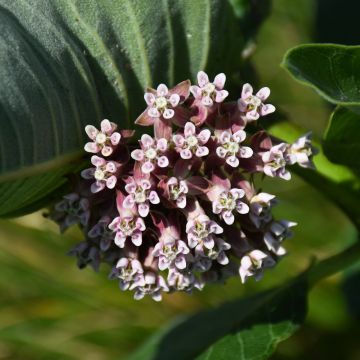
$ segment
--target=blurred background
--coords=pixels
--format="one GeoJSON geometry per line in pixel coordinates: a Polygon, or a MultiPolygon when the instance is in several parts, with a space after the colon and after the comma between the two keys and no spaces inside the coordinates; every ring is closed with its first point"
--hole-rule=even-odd
{"type": "MultiPolygon", "coordinates": [[[[56,226],[44,218],[41,212],[17,219],[0,221],[0,359],[83,359],[92,360],[123,359],[160,327],[178,316],[216,305],[230,299],[244,296],[280,284],[308,267],[313,256],[322,259],[337,253],[355,240],[355,229],[340,211],[307,184],[297,178],[290,183],[272,179],[264,184],[268,192],[278,194],[280,202],[275,211],[277,216],[293,220],[299,223],[295,237],[285,243],[289,253],[274,270],[268,271],[261,282],[250,281],[243,286],[238,278],[233,279],[223,286],[213,285],[191,296],[179,294],[166,296],[161,304],[148,299],[133,301],[131,293],[120,293],[117,283],[107,279],[109,269],[104,266],[98,275],[89,268],[79,271],[74,259],[66,256],[67,251],[80,239],[80,233],[75,228],[60,236],[56,226]]],[[[360,5],[350,0],[274,0],[272,12],[261,29],[254,58],[261,85],[268,85],[272,90],[271,99],[291,120],[320,137],[324,130],[331,110],[313,91],[294,82],[279,65],[286,50],[298,44],[317,41],[353,44],[360,35],[360,28],[350,28],[358,23],[350,18],[359,15],[360,5]]],[[[272,359],[342,359],[360,360],[360,324],[360,277],[354,268],[346,273],[329,278],[317,285],[310,294],[309,312],[305,326],[289,339],[280,344],[272,359]]]]}

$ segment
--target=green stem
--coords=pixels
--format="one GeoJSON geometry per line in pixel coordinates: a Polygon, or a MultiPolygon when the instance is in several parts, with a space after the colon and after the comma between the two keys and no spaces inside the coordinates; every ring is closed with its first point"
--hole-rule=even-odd
{"type": "Polygon", "coordinates": [[[340,272],[349,267],[357,263],[360,259],[360,241],[357,241],[356,243],[340,253],[333,256],[327,259],[321,261],[310,269],[308,273],[309,285],[313,286],[319,281],[325,278],[333,275],[340,272]]]}

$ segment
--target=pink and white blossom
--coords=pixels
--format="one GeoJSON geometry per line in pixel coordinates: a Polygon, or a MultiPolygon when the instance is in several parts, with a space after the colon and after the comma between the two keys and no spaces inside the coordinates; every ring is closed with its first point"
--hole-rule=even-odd
{"type": "Polygon", "coordinates": [[[125,257],[121,257],[116,264],[117,276],[120,280],[120,286],[121,290],[128,290],[131,285],[135,279],[137,275],[143,274],[143,269],[141,264],[139,260],[125,257]]]}
{"type": "Polygon", "coordinates": [[[189,190],[186,181],[182,180],[179,180],[175,177],[170,177],[166,183],[166,194],[168,197],[168,199],[175,202],[177,207],[181,209],[185,208],[187,203],[186,196],[187,195],[189,190]]]}
{"type": "Polygon", "coordinates": [[[314,165],[312,161],[312,157],[316,152],[314,148],[311,144],[311,133],[308,133],[298,139],[292,144],[288,147],[286,157],[288,163],[293,164],[297,163],[300,166],[304,168],[314,168],[314,165]]]}
{"type": "Polygon", "coordinates": [[[280,144],[273,146],[270,150],[263,153],[262,156],[262,160],[264,164],[263,166],[263,170],[266,175],[272,177],[279,177],[285,180],[291,180],[291,174],[286,168],[287,162],[286,158],[287,144],[281,142],[280,144]]]}
{"type": "Polygon", "coordinates": [[[200,215],[193,219],[189,219],[186,225],[186,231],[188,240],[188,244],[190,248],[195,248],[199,250],[204,247],[208,249],[212,249],[215,244],[215,236],[213,235],[221,234],[223,231],[222,227],[205,215],[200,215]]]}
{"type": "Polygon", "coordinates": [[[235,219],[233,212],[235,211],[241,214],[247,214],[249,211],[249,206],[241,200],[245,195],[244,189],[233,188],[227,191],[223,191],[218,197],[212,204],[212,209],[214,214],[218,214],[225,222],[227,225],[231,225],[234,223],[235,219]]]}
{"type": "Polygon", "coordinates": [[[239,166],[239,158],[250,158],[253,154],[253,150],[249,147],[240,145],[246,139],[246,134],[244,130],[239,130],[234,133],[230,130],[226,130],[217,134],[218,147],[216,149],[216,153],[220,158],[225,159],[226,163],[231,166],[235,168],[239,166]]]}
{"type": "Polygon", "coordinates": [[[84,148],[87,152],[93,153],[97,153],[101,152],[102,155],[106,157],[112,155],[114,148],[119,144],[121,137],[121,133],[114,131],[117,129],[117,125],[113,123],[106,119],[101,121],[101,129],[100,131],[92,125],[88,125],[84,128],[88,136],[92,141],[87,143],[84,148]]]}
{"type": "Polygon", "coordinates": [[[95,182],[91,186],[91,192],[96,193],[102,190],[106,187],[113,190],[117,182],[117,175],[120,165],[118,162],[112,161],[108,161],[100,157],[93,155],[91,158],[91,163],[96,167],[83,170],[81,174],[84,179],[95,179],[95,182]]]}
{"type": "Polygon", "coordinates": [[[136,204],[138,212],[141,217],[146,217],[149,213],[150,208],[150,204],[159,204],[160,202],[159,196],[155,190],[152,190],[151,184],[149,180],[144,178],[137,179],[133,177],[127,177],[126,182],[125,189],[129,195],[125,197],[123,205],[126,208],[133,208],[136,204]]]}
{"type": "Polygon", "coordinates": [[[200,100],[202,105],[209,107],[215,103],[219,103],[223,102],[228,95],[228,91],[223,89],[225,84],[226,78],[225,74],[223,73],[216,75],[214,81],[210,83],[208,76],[204,71],[200,71],[197,75],[198,86],[194,85],[189,88],[196,100],[200,100]]]}
{"type": "Polygon", "coordinates": [[[238,107],[240,112],[244,113],[245,118],[249,121],[257,120],[260,116],[264,116],[274,112],[275,108],[273,105],[264,103],[270,94],[270,90],[267,86],[262,88],[253,96],[253,87],[249,84],[245,84],[243,87],[241,97],[238,101],[238,107]]]}
{"type": "Polygon", "coordinates": [[[134,216],[130,216],[124,217],[118,216],[109,224],[109,228],[115,233],[115,238],[114,240],[115,244],[121,248],[125,248],[125,242],[129,237],[135,246],[141,246],[142,242],[142,234],[146,227],[143,219],[139,217],[134,216]]]}
{"type": "Polygon", "coordinates": [[[278,256],[282,256],[286,254],[286,250],[280,245],[284,240],[293,236],[293,234],[290,228],[295,226],[298,224],[295,222],[284,220],[279,221],[273,221],[264,235],[264,242],[268,249],[268,250],[278,256]]]}
{"type": "Polygon", "coordinates": [[[170,268],[169,271],[167,281],[170,287],[178,291],[184,291],[190,293],[195,288],[201,291],[204,286],[204,282],[199,281],[191,271],[180,271],[176,268],[170,268]]]}
{"type": "Polygon", "coordinates": [[[209,129],[202,130],[197,134],[195,125],[190,122],[186,122],[184,129],[184,134],[177,134],[173,135],[173,143],[174,141],[176,151],[179,152],[182,159],[191,159],[194,155],[198,157],[203,157],[209,154],[209,150],[208,147],[204,146],[208,141],[210,139],[211,133],[209,129]]]}
{"type": "Polygon", "coordinates": [[[138,275],[135,280],[130,287],[130,291],[135,289],[134,300],[138,300],[142,299],[145,295],[149,295],[156,301],[162,301],[162,292],[168,292],[169,288],[164,279],[161,275],[158,275],[153,272],[149,271],[145,273],[138,275]]]}
{"type": "Polygon", "coordinates": [[[158,264],[159,270],[163,271],[163,270],[175,267],[178,269],[182,270],[186,268],[186,256],[190,251],[187,245],[181,240],[176,240],[168,244],[167,242],[161,241],[156,244],[154,249],[152,253],[153,256],[158,258],[158,264]]]}
{"type": "Polygon", "coordinates": [[[254,276],[256,280],[260,280],[262,277],[264,268],[271,267],[275,265],[275,261],[268,255],[260,250],[252,250],[252,251],[243,256],[240,262],[239,274],[241,279],[242,283],[245,283],[248,277],[254,276]]]}
{"type": "Polygon", "coordinates": [[[167,157],[164,153],[168,150],[168,141],[163,138],[155,140],[150,136],[146,134],[143,134],[140,141],[141,149],[137,149],[132,151],[131,156],[134,160],[141,162],[142,166],[140,167],[144,174],[150,174],[155,168],[157,164],[160,168],[164,168],[169,165],[169,161],[167,157]]]}
{"type": "Polygon", "coordinates": [[[250,200],[250,211],[249,216],[252,221],[257,228],[259,228],[265,224],[269,223],[272,219],[271,211],[271,207],[275,204],[275,196],[264,192],[262,192],[253,196],[250,200]]]}

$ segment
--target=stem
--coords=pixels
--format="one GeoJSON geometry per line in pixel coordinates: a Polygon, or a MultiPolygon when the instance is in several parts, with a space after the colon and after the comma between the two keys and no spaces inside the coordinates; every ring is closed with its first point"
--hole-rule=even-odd
{"type": "Polygon", "coordinates": [[[360,260],[360,241],[357,241],[356,243],[340,253],[321,261],[309,270],[308,275],[309,283],[310,287],[314,286],[318,281],[342,271],[347,268],[356,263],[360,260]]]}

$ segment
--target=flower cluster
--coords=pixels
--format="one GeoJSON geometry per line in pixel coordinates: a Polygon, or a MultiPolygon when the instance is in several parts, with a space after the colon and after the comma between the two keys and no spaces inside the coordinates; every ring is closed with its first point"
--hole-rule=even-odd
{"type": "Polygon", "coordinates": [[[111,277],[119,279],[121,289],[133,291],[136,300],[148,295],[158,302],[164,292],[182,291],[191,292],[194,288],[202,289],[207,282],[220,281],[237,272],[244,283],[249,277],[260,278],[264,269],[272,267],[286,253],[282,243],[291,236],[291,228],[297,223],[272,217],[272,207],[277,203],[275,196],[255,189],[254,180],[256,174],[290,180],[289,166],[296,163],[303,167],[313,167],[312,159],[313,151],[309,133],[292,144],[284,143],[270,136],[263,130],[249,132],[247,125],[275,111],[275,106],[265,103],[270,94],[269,88],[264,87],[255,94],[249,84],[244,84],[240,99],[235,102],[223,102],[230,94],[224,89],[226,80],[225,74],[218,74],[212,83],[202,70],[198,75],[198,86],[185,81],[170,89],[162,83],[155,89],[148,89],[144,96],[147,107],[134,123],[153,127],[154,137],[144,133],[137,144],[132,141],[135,132],[128,130],[117,130],[117,125],[107,120],[102,121],[100,130],[89,124],[85,130],[91,141],[85,145],[85,151],[92,153],[90,168],[83,170],[72,194],[66,196],[54,207],[51,217],[60,224],[62,230],[75,223],[79,224],[84,233],[85,240],[73,248],[70,254],[78,256],[80,266],[91,264],[96,270],[102,261],[112,265],[111,277]]]}

